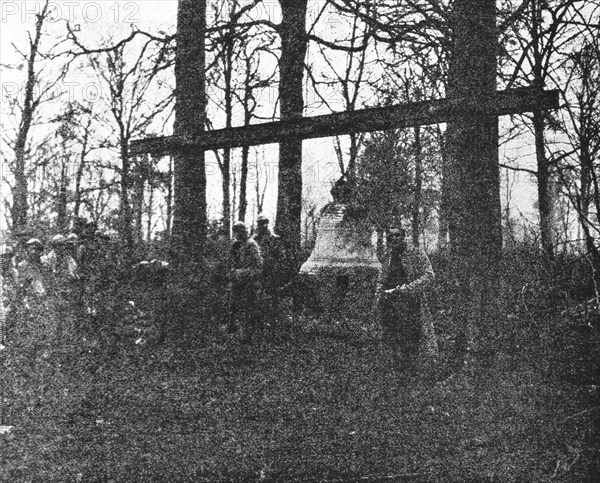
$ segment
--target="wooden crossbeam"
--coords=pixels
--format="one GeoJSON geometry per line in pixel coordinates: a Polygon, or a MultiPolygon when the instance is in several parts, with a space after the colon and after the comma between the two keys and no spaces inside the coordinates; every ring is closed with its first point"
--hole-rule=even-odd
{"type": "Polygon", "coordinates": [[[390,106],[348,111],[291,120],[270,122],[254,125],[206,131],[195,139],[186,139],[174,136],[151,137],[132,141],[130,145],[130,155],[146,154],[165,155],[188,151],[209,150],[275,143],[292,139],[303,139],[320,138],[348,134],[444,123],[458,117],[478,113],[497,116],[530,112],[535,110],[556,109],[559,104],[559,95],[557,90],[544,90],[533,88],[520,88],[501,91],[491,94],[466,98],[443,99],[408,103],[390,106]]]}

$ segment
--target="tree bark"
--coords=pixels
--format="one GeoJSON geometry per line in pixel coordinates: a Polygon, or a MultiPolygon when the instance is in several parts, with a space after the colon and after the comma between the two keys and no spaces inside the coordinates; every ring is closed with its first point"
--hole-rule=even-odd
{"type": "Polygon", "coordinates": [[[132,184],[132,194],[131,198],[133,225],[133,238],[137,246],[139,246],[143,239],[143,222],[142,222],[144,207],[144,194],[147,177],[145,170],[142,164],[146,160],[139,160],[139,164],[134,181],[132,184]]]}
{"type": "MultiPolygon", "coordinates": [[[[242,149],[241,163],[240,182],[239,213],[238,219],[244,221],[246,217],[247,205],[247,182],[248,174],[249,152],[249,146],[243,146],[242,149]]],[[[246,126],[250,125],[253,112],[251,107],[252,93],[252,88],[251,84],[252,78],[248,63],[248,59],[246,59],[246,75],[244,85],[244,95],[243,99],[244,117],[244,125],[246,126]]]]}
{"type": "Polygon", "coordinates": [[[79,158],[79,162],[75,178],[74,199],[74,207],[73,212],[74,216],[78,218],[80,217],[81,199],[81,183],[85,167],[86,157],[88,153],[88,147],[90,132],[90,128],[92,121],[91,115],[84,130],[82,142],[82,149],[79,158]]]}
{"type": "Polygon", "coordinates": [[[13,205],[11,213],[12,229],[16,232],[25,229],[28,221],[28,185],[26,164],[26,147],[31,126],[33,121],[33,117],[38,104],[34,98],[34,92],[36,85],[35,65],[42,33],[42,29],[47,13],[48,3],[47,1],[41,13],[36,16],[36,25],[35,36],[30,42],[30,51],[27,60],[27,77],[24,94],[22,113],[17,136],[14,147],[15,159],[15,166],[14,173],[15,185],[13,189],[13,205]]]}
{"type": "Polygon", "coordinates": [[[166,218],[165,227],[166,235],[165,239],[170,241],[172,229],[173,207],[173,158],[171,155],[169,158],[168,183],[167,189],[166,208],[166,218]]]}
{"type": "Polygon", "coordinates": [[[148,242],[152,241],[152,227],[153,217],[154,191],[154,187],[151,182],[149,185],[149,191],[147,211],[147,225],[146,230],[147,236],[146,238],[148,242]]]}
{"type": "Polygon", "coordinates": [[[420,127],[414,127],[414,148],[415,164],[414,193],[412,212],[412,242],[415,247],[419,246],[419,242],[421,231],[421,214],[420,216],[422,201],[422,155],[421,132],[420,127]]]}
{"type": "Polygon", "coordinates": [[[66,231],[68,227],[68,186],[69,182],[68,175],[68,160],[69,160],[66,148],[63,147],[63,157],[61,160],[61,166],[60,181],[57,199],[56,202],[56,206],[57,220],[56,218],[57,231],[62,232],[66,231]]]}
{"type": "Polygon", "coordinates": [[[540,111],[534,111],[533,120],[535,143],[537,167],[538,210],[539,211],[540,237],[543,251],[550,259],[554,259],[554,244],[555,240],[554,231],[555,226],[554,217],[555,212],[554,205],[554,192],[551,174],[550,165],[545,153],[544,114],[540,111]]]}
{"type": "Polygon", "coordinates": [[[119,229],[121,238],[124,244],[125,248],[124,258],[127,259],[130,254],[134,244],[133,229],[133,212],[130,200],[130,190],[132,185],[131,174],[131,161],[128,150],[128,146],[129,138],[124,134],[124,130],[121,128],[121,135],[119,140],[120,144],[121,167],[120,198],[119,229]]]}
{"type": "Polygon", "coordinates": [[[448,248],[449,220],[448,222],[450,207],[450,185],[449,181],[451,174],[449,170],[449,163],[447,149],[446,136],[443,134],[438,126],[437,130],[438,134],[437,136],[440,144],[441,152],[442,171],[441,192],[438,221],[438,250],[444,250],[448,248]]]}
{"type": "MultiPolygon", "coordinates": [[[[535,110],[533,116],[533,121],[537,167],[538,205],[541,245],[544,252],[550,259],[554,259],[554,193],[550,168],[545,152],[544,114],[541,110],[535,110]]],[[[540,25],[541,21],[541,6],[537,0],[531,0],[531,13],[532,17],[531,30],[533,49],[533,87],[543,88],[543,55],[541,51],[540,25]]]]}
{"type": "MultiPolygon", "coordinates": [[[[177,45],[175,67],[176,91],[174,134],[186,138],[200,135],[204,129],[206,114],[205,75],[205,50],[204,45],[206,26],[206,0],[179,0],[177,34],[177,45]]],[[[172,242],[175,260],[200,262],[207,232],[206,223],[207,219],[206,206],[206,181],[204,151],[194,153],[179,153],[174,156],[174,208],[172,242]]]]}
{"type": "Polygon", "coordinates": [[[248,173],[249,151],[249,147],[245,145],[242,149],[241,165],[240,176],[240,186],[239,209],[239,220],[245,221],[248,202],[247,201],[247,183],[248,173]]]}
{"type": "MultiPolygon", "coordinates": [[[[452,210],[451,236],[453,244],[462,255],[475,256],[483,255],[491,261],[499,258],[502,246],[500,198],[500,181],[498,161],[498,117],[479,113],[473,113],[448,124],[448,145],[451,173],[449,178],[452,210]]],[[[450,68],[448,88],[448,97],[470,96],[496,92],[496,61],[495,0],[456,0],[454,11],[454,50],[450,68]]]]}
{"type": "MultiPolygon", "coordinates": [[[[304,108],[303,87],[304,61],[308,44],[305,28],[307,5],[307,0],[280,0],[282,18],[280,26],[281,46],[281,57],[279,63],[280,80],[279,91],[281,120],[287,120],[302,117],[304,108]]],[[[292,140],[281,142],[279,156],[278,190],[276,230],[283,237],[289,248],[292,256],[296,258],[300,251],[301,243],[302,161],[302,140],[292,140]]]]}
{"type": "MultiPolygon", "coordinates": [[[[233,114],[232,109],[232,95],[233,97],[232,86],[233,56],[233,33],[231,30],[226,41],[224,62],[225,102],[226,128],[232,128],[232,118],[233,114]]],[[[223,213],[223,231],[228,237],[231,236],[231,206],[230,183],[231,155],[231,148],[225,148],[223,154],[222,175],[223,179],[222,183],[223,197],[222,209],[223,213]]]]}
{"type": "MultiPolygon", "coordinates": [[[[493,338],[489,326],[485,324],[487,311],[496,296],[492,286],[497,277],[497,271],[502,249],[500,182],[498,159],[498,117],[481,112],[475,112],[470,115],[461,117],[448,124],[447,137],[449,160],[448,170],[449,222],[451,242],[454,254],[455,270],[461,292],[458,303],[459,317],[458,354],[463,360],[473,338],[479,351],[487,353],[493,338]]],[[[469,96],[496,92],[496,61],[495,0],[455,0],[453,14],[453,49],[449,74],[448,97],[469,96]]]]}

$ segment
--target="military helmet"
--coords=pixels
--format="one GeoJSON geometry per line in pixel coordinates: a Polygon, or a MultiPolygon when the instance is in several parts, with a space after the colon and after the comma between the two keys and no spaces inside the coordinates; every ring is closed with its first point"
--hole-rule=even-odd
{"type": "Polygon", "coordinates": [[[394,227],[389,229],[388,233],[388,237],[391,238],[398,237],[403,238],[401,237],[406,237],[407,233],[405,229],[401,227],[394,227]]]}
{"type": "Polygon", "coordinates": [[[241,221],[238,221],[234,223],[232,227],[233,232],[243,232],[247,233],[248,232],[248,228],[245,223],[241,221]]]}
{"type": "Polygon", "coordinates": [[[25,243],[26,247],[31,247],[35,248],[39,250],[43,250],[43,244],[40,239],[36,238],[31,238],[25,243]]]}
{"type": "Polygon", "coordinates": [[[60,234],[56,234],[51,238],[50,243],[52,246],[56,246],[65,244],[66,240],[66,238],[64,235],[60,234]]]}

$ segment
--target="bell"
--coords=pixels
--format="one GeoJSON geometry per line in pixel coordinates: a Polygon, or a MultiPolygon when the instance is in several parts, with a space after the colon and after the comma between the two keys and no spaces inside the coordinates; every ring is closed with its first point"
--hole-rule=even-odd
{"type": "Polygon", "coordinates": [[[377,258],[374,246],[374,231],[362,220],[353,218],[352,213],[345,204],[332,203],[325,208],[321,216],[317,231],[317,236],[314,248],[310,256],[301,268],[301,273],[315,273],[322,269],[337,268],[343,270],[358,268],[381,270],[381,264],[377,258]]]}
{"type": "Polygon", "coordinates": [[[349,196],[343,183],[339,181],[331,192],[335,200],[324,208],[318,227],[315,246],[311,254],[300,270],[301,275],[314,278],[319,303],[326,317],[337,322],[346,322],[350,320],[364,321],[371,319],[377,285],[381,272],[381,264],[377,257],[375,246],[376,238],[372,226],[367,222],[365,210],[348,203],[349,196]]]}

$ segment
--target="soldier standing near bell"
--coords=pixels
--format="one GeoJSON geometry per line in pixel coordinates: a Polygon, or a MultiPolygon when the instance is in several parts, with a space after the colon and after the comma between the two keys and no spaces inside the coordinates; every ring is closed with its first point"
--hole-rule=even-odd
{"type": "Polygon", "coordinates": [[[279,314],[279,289],[283,286],[286,281],[287,269],[287,261],[285,248],[282,239],[271,231],[269,224],[270,220],[266,215],[260,214],[257,220],[256,234],[253,236],[253,240],[258,244],[263,260],[263,265],[261,281],[262,289],[261,305],[263,308],[263,322],[266,329],[274,330],[279,314]]]}
{"type": "Polygon", "coordinates": [[[244,342],[249,342],[256,333],[260,319],[258,312],[258,296],[260,288],[260,279],[263,267],[263,261],[258,244],[250,237],[247,226],[242,222],[238,221],[233,226],[232,230],[235,239],[231,249],[231,268],[229,274],[231,299],[230,306],[229,332],[234,332],[241,328],[244,342]]]}
{"type": "Polygon", "coordinates": [[[409,375],[416,369],[416,365],[422,333],[423,316],[427,308],[427,292],[431,287],[434,281],[434,273],[428,257],[422,249],[408,245],[406,231],[401,228],[389,230],[387,241],[389,250],[383,261],[382,280],[382,293],[380,299],[380,314],[385,340],[391,347],[395,363],[409,375]]]}

